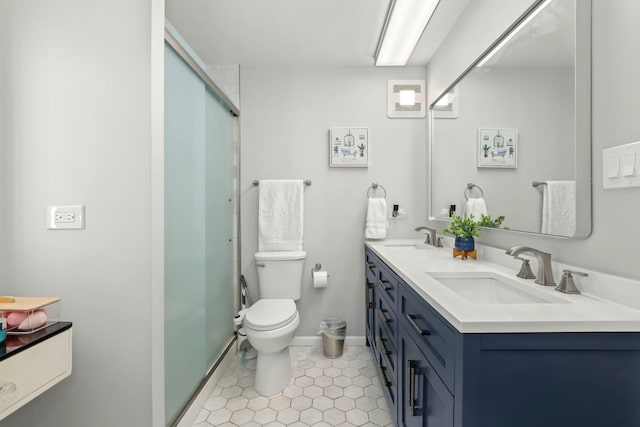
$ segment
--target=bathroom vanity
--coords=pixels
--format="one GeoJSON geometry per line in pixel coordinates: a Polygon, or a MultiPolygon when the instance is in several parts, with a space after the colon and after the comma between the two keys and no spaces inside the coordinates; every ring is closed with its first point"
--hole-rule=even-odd
{"type": "Polygon", "coordinates": [[[68,322],[58,322],[31,334],[8,336],[5,342],[0,343],[0,421],[14,412],[71,374],[72,366],[72,324],[68,322]]]}
{"type": "Polygon", "coordinates": [[[366,300],[366,338],[379,369],[379,376],[396,425],[408,426],[421,425],[441,427],[501,427],[640,426],[640,311],[588,295],[566,295],[515,276],[516,271],[481,259],[477,261],[452,259],[451,249],[426,247],[413,241],[385,241],[365,244],[366,300]]]}

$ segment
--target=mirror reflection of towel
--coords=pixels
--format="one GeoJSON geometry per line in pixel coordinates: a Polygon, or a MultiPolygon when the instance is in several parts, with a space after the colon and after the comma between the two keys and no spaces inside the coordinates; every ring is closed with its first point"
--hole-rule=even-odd
{"type": "Polygon", "coordinates": [[[542,185],[543,191],[542,222],[541,233],[555,235],[572,237],[575,233],[576,223],[576,186],[575,181],[546,181],[546,185],[542,185]]]}
{"type": "Polygon", "coordinates": [[[484,198],[469,198],[466,203],[464,209],[463,215],[463,219],[468,219],[470,215],[473,215],[475,222],[479,221],[482,215],[488,215],[486,203],[484,198]]]}

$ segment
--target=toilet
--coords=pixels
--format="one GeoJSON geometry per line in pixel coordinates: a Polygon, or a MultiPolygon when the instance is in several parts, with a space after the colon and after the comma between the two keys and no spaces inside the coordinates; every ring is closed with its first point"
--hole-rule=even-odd
{"type": "Polygon", "coordinates": [[[295,302],[300,299],[303,267],[306,256],[306,251],[280,251],[276,252],[259,252],[254,255],[258,276],[260,299],[245,312],[243,323],[248,340],[257,352],[255,390],[262,395],[269,396],[283,390],[292,378],[292,366],[288,347],[295,335],[300,322],[300,318],[295,302]]]}

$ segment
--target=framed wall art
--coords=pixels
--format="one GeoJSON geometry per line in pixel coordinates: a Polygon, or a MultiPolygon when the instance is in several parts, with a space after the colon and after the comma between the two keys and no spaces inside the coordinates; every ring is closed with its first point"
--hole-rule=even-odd
{"type": "Polygon", "coordinates": [[[478,130],[477,155],[477,167],[500,168],[517,168],[518,152],[518,133],[517,129],[511,128],[484,128],[478,130]]]}
{"type": "Polygon", "coordinates": [[[369,151],[368,128],[345,127],[330,128],[329,135],[329,167],[368,167],[369,151]]]}

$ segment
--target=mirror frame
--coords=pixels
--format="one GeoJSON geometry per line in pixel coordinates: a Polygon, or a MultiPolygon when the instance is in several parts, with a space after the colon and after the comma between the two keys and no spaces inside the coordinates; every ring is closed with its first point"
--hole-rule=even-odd
{"type": "MultiPolygon", "coordinates": [[[[576,192],[576,233],[572,236],[560,236],[520,230],[507,230],[500,228],[481,227],[485,229],[563,239],[584,239],[590,236],[592,229],[592,128],[591,79],[592,70],[591,53],[592,48],[591,33],[591,22],[592,0],[576,0],[575,75],[575,168],[576,192]]],[[[430,221],[447,224],[451,221],[436,217],[433,202],[433,185],[434,107],[436,103],[468,74],[475,69],[477,64],[484,58],[517,28],[519,24],[538,8],[546,0],[537,0],[485,51],[428,106],[428,141],[429,191],[427,195],[427,201],[430,221]]]]}

